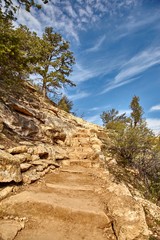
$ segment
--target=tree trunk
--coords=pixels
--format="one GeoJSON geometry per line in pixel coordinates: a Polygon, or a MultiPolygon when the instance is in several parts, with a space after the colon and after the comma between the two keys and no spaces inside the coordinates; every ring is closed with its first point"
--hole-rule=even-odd
{"type": "Polygon", "coordinates": [[[42,89],[43,97],[45,97],[46,99],[47,94],[46,83],[43,79],[43,84],[42,89]]]}

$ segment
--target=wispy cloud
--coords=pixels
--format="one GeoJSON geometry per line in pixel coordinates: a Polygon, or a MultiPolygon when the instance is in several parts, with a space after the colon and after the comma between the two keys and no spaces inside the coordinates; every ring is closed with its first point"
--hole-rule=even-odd
{"type": "Polygon", "coordinates": [[[100,112],[105,111],[110,108],[112,107],[109,105],[103,105],[105,106],[94,107],[89,109],[88,111],[91,112],[95,111],[100,112]]]}
{"type": "Polygon", "coordinates": [[[113,32],[113,36],[114,34],[116,35],[116,39],[114,40],[118,40],[129,35],[133,34],[133,33],[141,30],[142,28],[147,27],[152,24],[152,28],[157,28],[157,22],[159,27],[160,13],[159,8],[158,10],[154,12],[154,14],[151,13],[153,12],[145,12],[145,18],[142,16],[144,16],[142,13],[140,16],[135,14],[129,16],[126,22],[120,25],[116,30],[116,32],[113,32]]]}
{"type": "Polygon", "coordinates": [[[160,134],[160,118],[149,118],[147,119],[146,119],[148,127],[153,130],[155,134],[160,134]]]}
{"type": "Polygon", "coordinates": [[[42,10],[38,11],[38,12],[32,9],[28,16],[31,15],[30,17],[26,18],[25,13],[20,10],[19,14],[17,15],[18,19],[18,23],[22,23],[26,25],[30,28],[36,30],[29,19],[33,18],[32,19],[35,25],[36,18],[40,25],[41,29],[38,31],[43,32],[44,27],[49,26],[54,26],[55,30],[63,33],[69,38],[73,40],[74,39],[78,44],[80,40],[79,37],[79,30],[85,30],[91,27],[100,20],[104,17],[104,15],[110,16],[114,14],[118,14],[126,8],[131,8],[137,5],[140,0],[123,0],[123,6],[119,1],[111,0],[86,0],[82,1],[80,0],[70,1],[72,0],[58,1],[52,0],[48,4],[44,4],[40,2],[42,5],[42,10]]]}
{"type": "Polygon", "coordinates": [[[85,68],[82,64],[78,63],[77,63],[74,68],[73,75],[72,73],[71,80],[73,80],[73,82],[78,83],[83,82],[93,77],[95,77],[99,75],[99,73],[98,69],[94,69],[94,71],[92,68],[85,66],[85,68]]]}
{"type": "Polygon", "coordinates": [[[79,92],[75,94],[71,95],[68,96],[70,100],[74,101],[77,100],[85,98],[91,95],[90,94],[90,93],[82,91],[83,92],[79,92]]]}
{"type": "MultiPolygon", "coordinates": [[[[19,25],[17,24],[27,25],[30,29],[32,31],[39,32],[41,35],[41,24],[39,19],[34,16],[35,15],[28,12],[22,8],[21,7],[17,13],[17,16],[16,16],[18,20],[17,21],[16,23],[15,21],[15,26],[19,25]]],[[[34,12],[34,10],[31,11],[34,12]]]]}
{"type": "Polygon", "coordinates": [[[152,106],[149,111],[151,112],[156,111],[160,111],[160,104],[158,105],[152,106]]]}
{"type": "Polygon", "coordinates": [[[86,49],[86,52],[95,52],[99,50],[104,41],[105,41],[106,37],[104,34],[103,36],[99,38],[93,47],[86,49]]]}
{"type": "Polygon", "coordinates": [[[150,68],[158,64],[160,64],[160,47],[153,47],[155,48],[150,48],[143,51],[137,54],[133,57],[130,59],[123,65],[122,66],[119,73],[115,76],[115,78],[108,83],[107,84],[105,90],[103,90],[102,94],[107,92],[111,90],[129,83],[136,80],[140,77],[140,74],[144,72],[150,68]]]}
{"type": "Polygon", "coordinates": [[[83,56],[82,60],[81,58],[81,63],[77,62],[77,63],[74,68],[74,70],[71,77],[71,80],[77,84],[87,81],[93,78],[101,76],[105,76],[106,74],[110,73],[114,70],[121,67],[120,66],[125,63],[125,57],[123,53],[121,56],[121,54],[113,56],[112,54],[112,56],[105,54],[104,55],[104,56],[99,59],[95,59],[95,60],[93,63],[92,61],[85,63],[84,58],[85,60],[86,56],[83,56]],[[104,64],[104,63],[107,58],[107,64],[104,64]]]}

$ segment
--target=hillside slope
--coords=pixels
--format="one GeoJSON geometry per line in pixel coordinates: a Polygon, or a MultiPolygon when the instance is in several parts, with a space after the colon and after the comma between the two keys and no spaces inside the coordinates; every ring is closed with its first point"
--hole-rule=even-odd
{"type": "Polygon", "coordinates": [[[71,115],[55,107],[51,101],[45,99],[38,93],[34,87],[28,84],[25,84],[20,87],[10,88],[2,85],[0,89],[0,178],[1,186],[0,197],[1,201],[0,206],[0,239],[91,239],[116,239],[121,240],[144,239],[159,239],[158,225],[153,225],[160,220],[160,208],[145,199],[136,190],[134,195],[124,182],[117,183],[114,177],[107,169],[107,162],[103,153],[104,141],[109,141],[109,139],[101,127],[87,122],[71,115]]]}

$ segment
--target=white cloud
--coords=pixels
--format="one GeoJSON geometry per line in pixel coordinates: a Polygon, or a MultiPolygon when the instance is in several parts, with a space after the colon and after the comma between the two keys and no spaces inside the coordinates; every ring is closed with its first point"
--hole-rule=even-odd
{"type": "Polygon", "coordinates": [[[154,47],[145,50],[137,54],[126,62],[121,68],[119,73],[116,75],[114,79],[107,84],[105,89],[103,90],[102,94],[107,92],[111,90],[129,83],[136,80],[140,77],[140,74],[144,72],[150,68],[156,65],[160,64],[160,47],[154,47]]]}
{"type": "Polygon", "coordinates": [[[74,10],[70,4],[67,6],[65,7],[67,8],[65,8],[70,16],[74,18],[78,17],[77,16],[76,12],[74,10]]]}
{"type": "Polygon", "coordinates": [[[148,127],[151,129],[152,129],[155,134],[160,134],[160,119],[158,118],[149,118],[147,119],[146,119],[148,127]]]}
{"type": "Polygon", "coordinates": [[[90,108],[89,111],[97,111],[102,108],[100,107],[92,107],[94,108],[90,108]]]}
{"type": "Polygon", "coordinates": [[[105,41],[106,37],[104,34],[103,36],[101,36],[93,47],[87,49],[86,52],[95,52],[99,50],[104,41],[105,41]]]}
{"type": "Polygon", "coordinates": [[[155,111],[160,111],[160,105],[154,105],[156,106],[152,106],[150,109],[150,112],[155,111]]]}
{"type": "Polygon", "coordinates": [[[70,1],[72,0],[58,1],[52,0],[47,4],[43,4],[41,1],[42,6],[42,10],[38,11],[31,9],[31,13],[26,13],[20,10],[20,14],[18,14],[18,22],[26,25],[30,28],[42,33],[44,28],[47,26],[52,26],[57,31],[61,32],[67,36],[68,38],[73,39],[79,44],[79,30],[85,30],[88,28],[92,27],[95,22],[97,23],[105,14],[108,16],[114,13],[119,14],[121,10],[127,7],[131,7],[141,0],[123,0],[123,6],[119,1],[111,0],[86,0],[82,1],[80,0],[70,1]]]}
{"type": "Polygon", "coordinates": [[[111,106],[109,105],[105,105],[103,106],[90,108],[89,111],[89,112],[96,111],[107,111],[105,110],[111,108],[111,106]]]}
{"type": "Polygon", "coordinates": [[[83,92],[79,92],[77,93],[72,95],[68,95],[69,99],[73,101],[85,98],[91,95],[90,94],[90,93],[82,91],[83,92]]]}
{"type": "Polygon", "coordinates": [[[19,11],[18,11],[16,16],[17,18],[18,19],[16,24],[15,24],[16,26],[18,22],[18,24],[27,25],[30,29],[31,31],[35,31],[37,32],[41,31],[41,25],[39,20],[33,15],[28,12],[22,8],[20,8],[19,11]]]}
{"type": "MultiPolygon", "coordinates": [[[[114,40],[118,40],[131,34],[138,31],[142,28],[146,27],[146,29],[148,25],[152,24],[152,27],[155,28],[157,27],[157,24],[155,23],[159,22],[160,18],[160,14],[159,10],[157,11],[155,11],[153,15],[151,11],[147,12],[149,13],[145,12],[145,17],[144,19],[144,14],[141,14],[141,16],[136,15],[130,15],[125,23],[119,26],[115,32],[113,32],[113,36],[114,34],[116,35],[116,39],[114,40]]],[[[159,27],[159,24],[158,25],[159,27]]]]}
{"type": "Polygon", "coordinates": [[[88,80],[99,76],[103,76],[111,72],[115,69],[119,68],[125,61],[124,55],[120,55],[112,56],[105,54],[104,56],[98,59],[95,59],[94,62],[90,61],[91,62],[87,61],[86,65],[84,59],[87,57],[85,56],[84,55],[81,61],[82,62],[77,62],[75,66],[72,74],[70,78],[71,78],[71,80],[77,84],[81,83],[88,80]],[[107,60],[107,65],[104,64],[104,61],[107,60]]]}

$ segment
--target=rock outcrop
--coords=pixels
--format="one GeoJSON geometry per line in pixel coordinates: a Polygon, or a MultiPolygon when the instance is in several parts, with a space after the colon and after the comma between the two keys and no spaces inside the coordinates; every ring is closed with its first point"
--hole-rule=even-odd
{"type": "MultiPolygon", "coordinates": [[[[103,199],[103,203],[106,208],[104,211],[106,219],[106,227],[103,226],[104,231],[109,231],[110,237],[106,239],[131,240],[148,240],[150,233],[146,221],[143,198],[136,198],[124,183],[115,183],[114,178],[107,170],[103,171],[105,164],[105,157],[103,153],[104,141],[109,141],[108,137],[101,127],[87,122],[79,118],[73,116],[57,108],[48,100],[44,100],[36,91],[32,86],[26,85],[24,95],[16,93],[15,96],[11,92],[7,95],[4,89],[0,89],[0,182],[6,184],[10,183],[12,186],[5,190],[5,188],[0,191],[0,199],[3,199],[0,204],[0,216],[3,220],[3,225],[8,224],[13,226],[13,230],[11,234],[14,237],[8,239],[15,239],[16,234],[22,229],[19,224],[12,221],[4,222],[3,216],[11,214],[17,214],[21,215],[21,212],[16,209],[21,206],[22,202],[17,202],[24,196],[26,207],[33,209],[29,202],[33,202],[33,205],[38,204],[43,205],[48,204],[52,205],[47,210],[54,208],[58,201],[57,193],[58,189],[54,194],[56,202],[51,203],[39,200],[45,196],[39,192],[40,199],[36,193],[23,192],[23,187],[40,179],[42,182],[46,173],[52,173],[63,170],[74,172],[79,174],[79,168],[83,169],[87,168],[88,174],[94,176],[93,185],[98,181],[101,186],[95,192],[103,199]],[[22,191],[16,198],[17,186],[13,187],[18,183],[22,185],[22,191]],[[7,193],[12,197],[5,199],[7,193]]],[[[69,196],[68,190],[84,192],[84,189],[89,190],[91,186],[82,188],[82,185],[74,187],[70,185],[66,187],[59,187],[69,196]]],[[[0,236],[3,239],[7,239],[5,230],[0,236]]],[[[51,182],[47,186],[52,188],[55,182],[51,182]]],[[[56,207],[61,212],[65,207],[56,207]]],[[[73,219],[74,215],[71,209],[72,214],[68,217],[73,219]]],[[[60,201],[65,202],[63,195],[60,201]]],[[[160,210],[157,206],[157,210],[160,214],[160,210]]],[[[24,214],[28,210],[24,209],[24,214]]],[[[94,215],[96,220],[98,215],[94,215]]],[[[103,237],[96,239],[104,239],[103,237]]],[[[76,216],[78,210],[76,209],[76,216]]],[[[48,197],[51,197],[49,193],[48,197]]]]}
{"type": "Polygon", "coordinates": [[[18,160],[15,157],[8,153],[3,150],[0,150],[0,182],[12,182],[10,181],[20,182],[22,179],[22,177],[20,169],[20,164],[18,160]]]}

